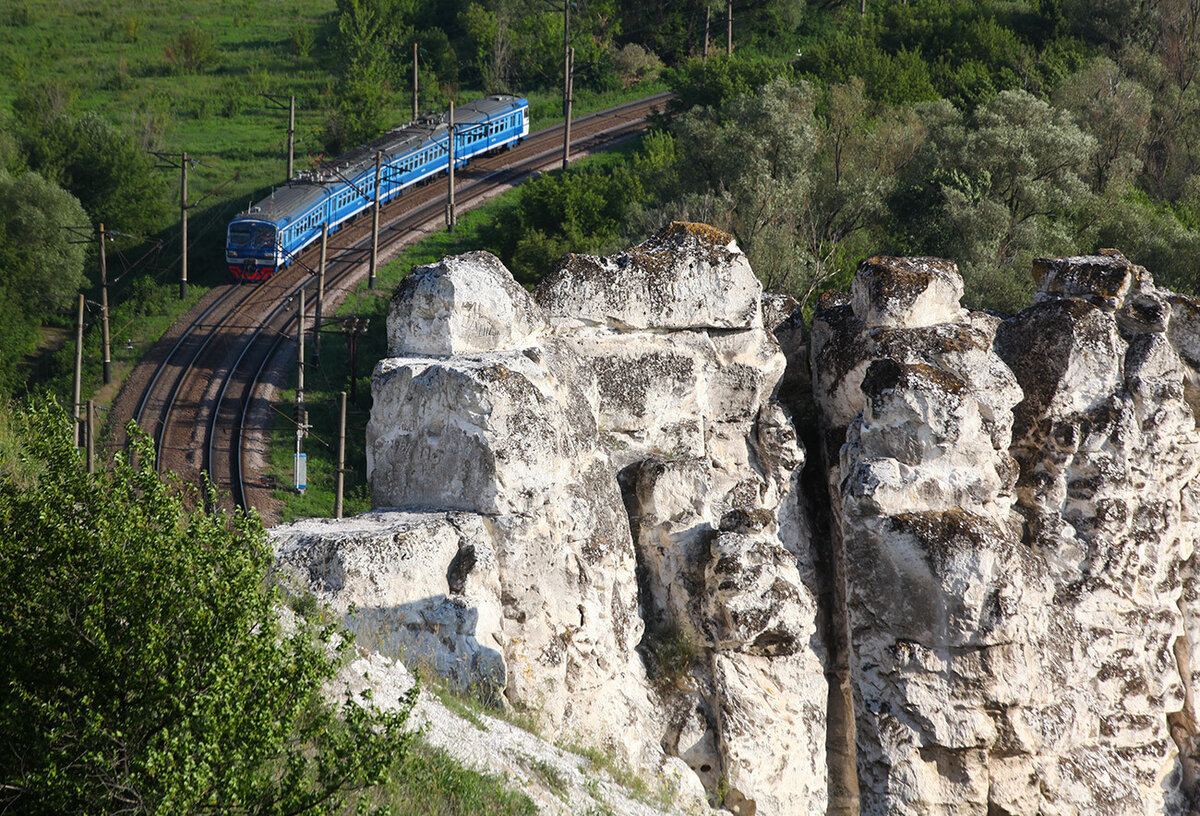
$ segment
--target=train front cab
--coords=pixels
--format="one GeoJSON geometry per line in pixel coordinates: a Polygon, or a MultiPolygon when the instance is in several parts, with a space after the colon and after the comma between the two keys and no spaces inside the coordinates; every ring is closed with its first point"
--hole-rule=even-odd
{"type": "Polygon", "coordinates": [[[276,225],[270,222],[253,220],[235,220],[228,226],[226,255],[229,271],[236,280],[260,281],[268,279],[274,272],[278,264],[277,239],[276,225]]]}

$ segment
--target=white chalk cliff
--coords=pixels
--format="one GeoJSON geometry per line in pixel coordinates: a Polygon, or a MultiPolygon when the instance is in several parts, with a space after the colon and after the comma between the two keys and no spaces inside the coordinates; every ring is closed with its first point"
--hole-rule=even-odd
{"type": "Polygon", "coordinates": [[[732,238],[703,225],[673,224],[643,244],[610,258],[571,256],[531,295],[490,254],[473,252],[415,270],[393,296],[388,324],[389,355],[375,370],[367,444],[374,512],[345,521],[311,520],[273,529],[280,579],[313,592],[345,618],[360,644],[534,715],[553,739],[605,747],[645,773],[671,777],[679,806],[746,814],[1189,814],[1195,809],[1199,755],[1192,675],[1200,640],[1196,554],[1200,460],[1200,302],[1156,288],[1148,272],[1115,253],[1037,262],[1035,304],[1008,319],[961,308],[962,280],[953,262],[924,258],[871,258],[861,264],[849,295],[825,297],[813,318],[811,339],[785,300],[766,296],[732,238]]]}

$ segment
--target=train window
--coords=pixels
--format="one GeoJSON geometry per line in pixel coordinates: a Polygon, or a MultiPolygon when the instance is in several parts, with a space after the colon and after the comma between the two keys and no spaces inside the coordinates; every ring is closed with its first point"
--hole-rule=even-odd
{"type": "Polygon", "coordinates": [[[273,229],[268,226],[254,226],[251,239],[251,246],[258,248],[271,246],[274,242],[273,229]]]}
{"type": "Polygon", "coordinates": [[[251,236],[251,225],[234,223],[230,225],[228,239],[230,245],[237,246],[241,246],[250,242],[251,236]]]}

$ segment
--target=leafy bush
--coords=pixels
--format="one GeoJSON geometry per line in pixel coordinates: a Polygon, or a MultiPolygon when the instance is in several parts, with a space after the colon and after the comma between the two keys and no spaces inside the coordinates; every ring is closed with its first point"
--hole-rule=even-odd
{"type": "Polygon", "coordinates": [[[612,60],[614,69],[619,76],[623,85],[627,87],[643,80],[655,78],[662,69],[662,62],[657,56],[640,45],[635,43],[631,43],[614,52],[612,60]]]}
{"type": "Polygon", "coordinates": [[[316,36],[315,32],[311,26],[303,24],[297,24],[290,29],[289,36],[290,47],[295,54],[301,57],[308,57],[311,53],[312,49],[315,44],[316,36]]]}
{"type": "Polygon", "coordinates": [[[257,517],[184,509],[200,498],[162,480],[155,471],[152,447],[144,437],[136,441],[137,466],[118,455],[111,469],[86,475],[62,410],[43,406],[18,411],[10,418],[20,445],[0,467],[0,644],[6,656],[0,674],[5,694],[0,700],[0,810],[25,813],[342,813],[366,790],[386,780],[412,738],[403,732],[408,708],[389,715],[348,702],[336,708],[322,694],[347,646],[330,627],[318,628],[301,618],[290,632],[280,627],[277,592],[265,584],[271,555],[257,517]]]}
{"type": "Polygon", "coordinates": [[[215,38],[208,30],[193,26],[186,29],[174,38],[164,49],[164,60],[170,69],[178,73],[191,74],[200,73],[214,66],[217,62],[218,52],[215,38]]]}

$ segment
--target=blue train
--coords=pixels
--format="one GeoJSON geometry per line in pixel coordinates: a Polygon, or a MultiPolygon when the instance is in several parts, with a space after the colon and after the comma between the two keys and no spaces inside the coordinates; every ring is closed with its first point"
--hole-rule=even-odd
{"type": "MultiPolygon", "coordinates": [[[[349,218],[373,205],[376,153],[383,152],[379,201],[386,202],[416,184],[447,170],[448,123],[444,115],[400,127],[311,171],[303,171],[231,221],[227,229],[226,257],[230,272],[239,280],[265,280],[277,269],[287,266],[306,246],[319,239],[323,224],[333,231],[349,218]]],[[[463,166],[471,157],[505,149],[529,135],[528,100],[510,95],[492,95],[455,109],[455,167],[463,166]]]]}

